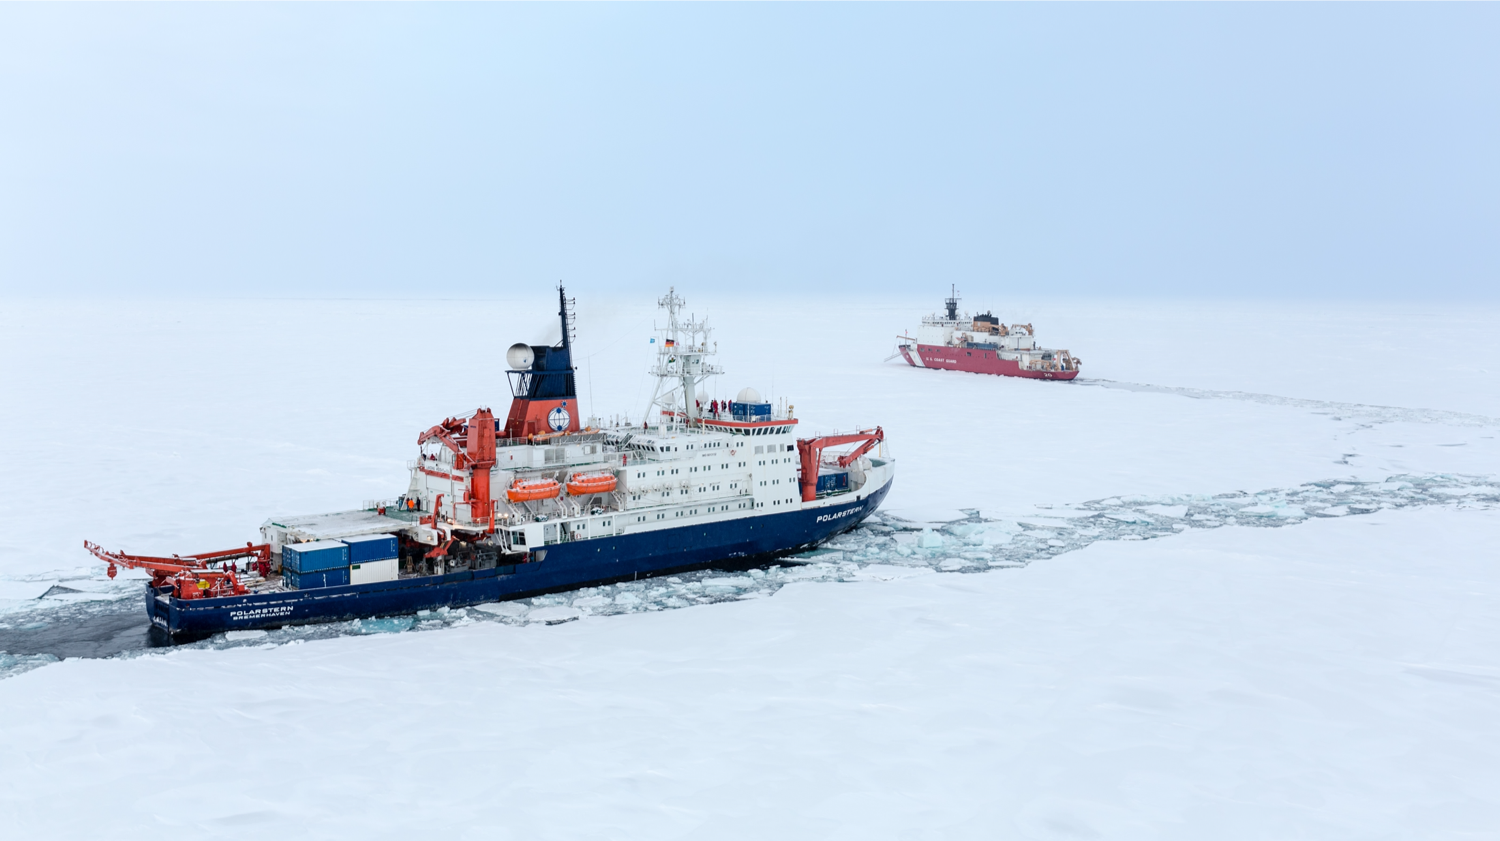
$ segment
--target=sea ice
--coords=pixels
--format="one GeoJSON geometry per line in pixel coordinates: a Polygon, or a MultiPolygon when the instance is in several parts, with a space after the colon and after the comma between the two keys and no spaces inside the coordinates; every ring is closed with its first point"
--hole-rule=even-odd
{"type": "Polygon", "coordinates": [[[1148,513],[1170,518],[1180,519],[1186,516],[1188,509],[1188,505],[1173,505],[1149,504],[1143,506],[1142,510],[1148,513]]]}
{"type": "Polygon", "coordinates": [[[37,599],[57,585],[59,581],[53,580],[12,580],[0,579],[0,600],[14,600],[19,601],[37,599]]]}
{"type": "Polygon", "coordinates": [[[475,610],[493,615],[505,617],[519,617],[525,615],[529,609],[527,605],[517,602],[499,602],[497,603],[486,603],[475,606],[475,610]]]}
{"type": "Polygon", "coordinates": [[[556,624],[581,618],[584,615],[582,611],[571,607],[561,606],[551,606],[532,609],[525,617],[530,622],[540,622],[548,624],[556,624]]]}
{"type": "MultiPolygon", "coordinates": [[[[365,621],[289,629],[95,661],[0,655],[0,715],[28,726],[0,729],[0,777],[11,783],[8,831],[20,837],[156,837],[165,821],[202,836],[261,837],[307,831],[337,807],[342,836],[429,833],[555,837],[783,836],[793,829],[851,836],[1204,837],[1475,837],[1500,824],[1497,717],[1484,689],[1500,668],[1492,582],[1500,448],[1500,392],[1432,372],[1433,358],[1390,350],[1386,317],[1247,318],[1235,310],[1045,308],[1038,313],[1092,364],[1075,384],[1038,383],[883,366],[891,304],[856,303],[831,323],[823,308],[738,303],[718,337],[735,383],[767,383],[796,400],[802,429],[831,429],[853,417],[884,425],[899,477],[880,515],[810,563],[745,574],[703,572],[421,616],[408,634],[368,634],[365,621]],[[174,742],[172,800],[195,805],[164,817],[140,775],[141,747],[207,714],[213,737],[174,742]],[[1321,345],[1304,366],[1269,366],[1247,352],[1266,333],[1321,345]],[[954,403],[974,418],[997,419],[1002,433],[932,434],[932,407],[954,403]],[[842,351],[788,370],[782,340],[817,333],[842,351]],[[320,768],[322,775],[268,794],[224,779],[284,779],[287,767],[320,768]]],[[[111,406],[104,455],[90,479],[91,517],[51,520],[52,541],[0,537],[0,588],[44,578],[81,591],[140,596],[139,573],[108,582],[80,548],[84,537],[141,552],[199,551],[239,544],[270,511],[333,511],[405,486],[405,451],[391,448],[438,418],[496,400],[491,377],[439,378],[440,411],[406,400],[371,413],[368,396],[429,375],[421,354],[389,354],[388,341],[414,319],[443,319],[451,302],[245,302],[138,305],[20,304],[1,309],[0,457],[38,499],[70,499],[75,479],[29,431],[111,406]],[[270,369],[318,380],[316,400],[248,406],[270,369]],[[310,445],[306,431],[340,415],[362,421],[310,445]],[[222,405],[211,433],[181,422],[222,405]]],[[[96,619],[120,603],[39,599],[35,593],[3,616],[0,638],[96,619]]],[[[586,356],[601,411],[637,404],[639,358],[615,353],[586,356]]],[[[531,324],[511,302],[470,302],[496,352],[531,324]]],[[[1477,359],[1500,358],[1493,317],[1459,312],[1429,323],[1483,338],[1477,359]]],[[[607,316],[622,336],[650,327],[651,307],[617,306],[607,316]]],[[[586,320],[581,341],[605,343],[586,320]]]]}
{"type": "Polygon", "coordinates": [[[855,580],[890,581],[930,573],[929,569],[924,568],[883,564],[872,564],[859,570],[854,576],[855,580]]]}
{"type": "Polygon", "coordinates": [[[357,621],[356,633],[366,634],[389,633],[399,633],[414,627],[415,621],[412,616],[401,616],[397,617],[367,618],[357,621]]]}

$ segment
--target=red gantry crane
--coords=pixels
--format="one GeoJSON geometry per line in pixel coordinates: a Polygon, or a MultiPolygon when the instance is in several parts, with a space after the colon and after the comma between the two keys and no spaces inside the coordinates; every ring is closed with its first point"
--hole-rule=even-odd
{"type": "Polygon", "coordinates": [[[873,430],[864,430],[857,433],[798,440],[797,445],[801,463],[801,481],[802,501],[809,502],[816,500],[818,472],[823,449],[851,444],[861,445],[837,458],[837,465],[841,468],[846,468],[884,440],[883,428],[877,427],[873,430]]]}

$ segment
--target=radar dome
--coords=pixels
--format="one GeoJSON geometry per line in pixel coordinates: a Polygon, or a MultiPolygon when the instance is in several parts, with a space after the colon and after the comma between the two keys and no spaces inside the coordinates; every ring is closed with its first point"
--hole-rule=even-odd
{"type": "Polygon", "coordinates": [[[759,394],[754,388],[746,387],[739,392],[736,398],[736,402],[751,404],[758,404],[764,402],[759,394]]]}
{"type": "Polygon", "coordinates": [[[524,343],[516,343],[509,348],[506,355],[507,362],[511,369],[518,370],[529,370],[534,362],[534,353],[531,347],[524,343]]]}

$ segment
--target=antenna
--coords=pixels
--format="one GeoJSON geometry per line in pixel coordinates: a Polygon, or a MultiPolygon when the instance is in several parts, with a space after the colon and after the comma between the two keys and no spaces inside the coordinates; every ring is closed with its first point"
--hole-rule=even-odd
{"type": "MultiPolygon", "coordinates": [[[[566,296],[563,284],[560,279],[557,287],[559,294],[559,316],[561,320],[562,334],[561,345],[568,355],[568,363],[570,372],[577,370],[577,366],[572,363],[572,346],[577,342],[576,309],[576,297],[571,298],[566,296]]],[[[592,391],[592,366],[590,360],[586,359],[589,368],[588,373],[589,403],[590,407],[594,406],[592,391]]]]}
{"type": "Polygon", "coordinates": [[[560,280],[558,286],[560,310],[558,314],[560,318],[563,334],[561,342],[564,349],[570,349],[572,344],[576,342],[576,298],[567,298],[560,280]]]}
{"type": "Polygon", "coordinates": [[[956,290],[956,285],[951,285],[951,294],[949,298],[945,299],[945,304],[948,320],[953,321],[957,321],[957,309],[960,299],[956,290]]]}
{"type": "Polygon", "coordinates": [[[659,299],[658,306],[668,311],[667,327],[657,329],[663,336],[656,363],[648,372],[658,378],[651,402],[646,411],[648,424],[652,408],[658,408],[671,419],[670,423],[675,425],[679,414],[690,422],[698,419],[696,386],[711,377],[722,373],[722,369],[703,360],[716,353],[716,347],[710,344],[711,329],[691,315],[686,321],[680,320],[680,312],[686,302],[675,294],[675,287],[670,287],[668,295],[659,299]]]}

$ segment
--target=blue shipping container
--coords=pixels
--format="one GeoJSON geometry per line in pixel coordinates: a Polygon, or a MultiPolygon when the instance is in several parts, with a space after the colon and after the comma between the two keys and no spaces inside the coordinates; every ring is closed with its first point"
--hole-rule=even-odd
{"type": "Polygon", "coordinates": [[[747,422],[759,422],[771,420],[772,410],[771,403],[751,403],[731,402],[730,407],[731,416],[734,421],[747,422]]]}
{"type": "Polygon", "coordinates": [[[342,541],[349,546],[349,561],[351,565],[372,561],[391,559],[399,556],[398,544],[396,536],[385,534],[378,534],[346,538],[342,541]]]}
{"type": "Polygon", "coordinates": [[[349,585],[349,572],[348,568],[343,568],[306,573],[283,571],[283,583],[290,588],[301,590],[325,587],[349,585]]]}
{"type": "Polygon", "coordinates": [[[845,472],[829,472],[818,475],[816,493],[823,494],[849,490],[849,474],[845,472]]]}
{"type": "Polygon", "coordinates": [[[349,547],[339,541],[326,540],[306,543],[284,545],[282,549],[282,568],[298,574],[341,568],[347,569],[349,565],[349,547]]]}

